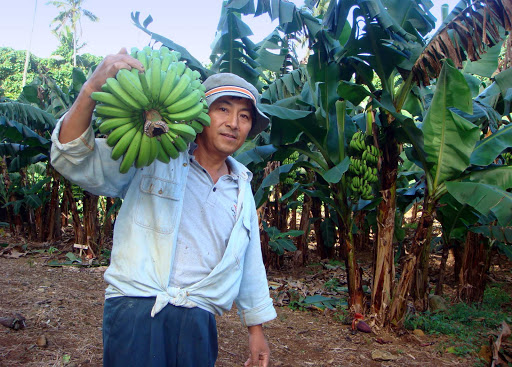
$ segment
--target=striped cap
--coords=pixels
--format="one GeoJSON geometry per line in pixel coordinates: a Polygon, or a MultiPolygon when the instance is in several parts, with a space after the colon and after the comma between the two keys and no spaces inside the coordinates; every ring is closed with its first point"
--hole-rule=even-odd
{"type": "Polygon", "coordinates": [[[259,100],[259,94],[256,88],[241,77],[231,73],[218,73],[207,78],[203,84],[206,88],[205,94],[208,105],[209,106],[217,99],[222,96],[235,96],[250,99],[253,103],[254,107],[257,112],[256,116],[253,116],[253,121],[251,129],[249,132],[248,137],[253,137],[264,130],[269,125],[269,119],[257,107],[259,100]]]}

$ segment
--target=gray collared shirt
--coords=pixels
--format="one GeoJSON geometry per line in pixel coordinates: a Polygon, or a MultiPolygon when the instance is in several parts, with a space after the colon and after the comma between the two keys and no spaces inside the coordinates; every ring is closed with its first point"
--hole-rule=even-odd
{"type": "Polygon", "coordinates": [[[190,167],[184,197],[184,208],[182,212],[177,240],[175,259],[170,277],[170,286],[182,288],[189,286],[205,278],[221,260],[224,254],[227,244],[236,221],[238,189],[238,174],[230,166],[230,174],[222,175],[214,185],[211,175],[196,161],[194,156],[190,154],[190,167]]]}

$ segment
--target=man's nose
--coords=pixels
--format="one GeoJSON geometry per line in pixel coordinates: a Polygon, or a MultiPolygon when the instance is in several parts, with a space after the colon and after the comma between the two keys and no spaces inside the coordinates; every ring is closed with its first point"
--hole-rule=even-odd
{"type": "Polygon", "coordinates": [[[233,114],[229,116],[228,120],[226,125],[230,127],[230,128],[235,130],[238,129],[239,122],[238,121],[238,116],[237,114],[233,114]]]}

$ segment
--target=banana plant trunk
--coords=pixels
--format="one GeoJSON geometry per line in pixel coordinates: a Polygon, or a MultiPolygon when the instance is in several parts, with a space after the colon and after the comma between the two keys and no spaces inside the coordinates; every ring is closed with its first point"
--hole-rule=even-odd
{"type": "Polygon", "coordinates": [[[60,178],[60,174],[48,163],[47,171],[49,176],[52,177],[51,186],[51,191],[50,200],[48,206],[48,213],[46,229],[46,240],[51,241],[59,240],[61,237],[61,231],[62,225],[61,218],[61,209],[59,205],[59,196],[60,178]]]}
{"type": "Polygon", "coordinates": [[[83,199],[83,220],[85,235],[85,240],[88,247],[88,255],[91,257],[95,257],[98,252],[99,236],[98,208],[99,195],[97,196],[85,191],[83,199]]]}
{"type": "Polygon", "coordinates": [[[347,231],[344,241],[344,245],[346,253],[346,257],[345,261],[347,272],[347,278],[349,297],[348,303],[351,310],[358,313],[363,313],[364,295],[362,284],[362,270],[357,263],[355,253],[353,246],[353,240],[351,231],[347,231]]]}
{"type": "Polygon", "coordinates": [[[339,234],[342,256],[345,262],[347,277],[347,282],[349,297],[348,304],[351,311],[359,313],[364,313],[364,294],[362,286],[362,268],[357,264],[352,231],[351,213],[347,213],[343,219],[339,218],[340,225],[338,230],[339,234]]]}
{"type": "Polygon", "coordinates": [[[459,299],[467,303],[477,303],[483,300],[484,293],[487,282],[487,273],[490,267],[492,250],[488,240],[482,235],[468,231],[465,244],[461,270],[459,274],[459,283],[457,291],[459,299]]]}
{"type": "Polygon", "coordinates": [[[413,240],[409,254],[406,255],[402,263],[400,280],[394,290],[389,315],[389,323],[396,326],[402,325],[406,313],[408,297],[415,278],[416,271],[418,268],[420,256],[426,245],[430,246],[430,240],[434,218],[433,216],[435,203],[430,200],[426,196],[425,206],[419,221],[413,240]]]}
{"type": "Polygon", "coordinates": [[[386,137],[386,143],[383,147],[383,157],[381,171],[381,194],[382,200],[379,205],[377,211],[377,224],[378,228],[377,237],[377,242],[375,254],[374,273],[372,290],[371,309],[372,314],[376,315],[378,322],[382,325],[386,324],[389,308],[393,294],[395,274],[393,242],[395,224],[396,200],[396,184],[398,168],[398,146],[396,140],[391,136],[386,137]]]}

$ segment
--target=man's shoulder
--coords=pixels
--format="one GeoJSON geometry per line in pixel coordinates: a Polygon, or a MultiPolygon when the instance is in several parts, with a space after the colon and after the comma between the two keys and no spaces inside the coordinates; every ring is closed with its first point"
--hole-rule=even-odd
{"type": "Polygon", "coordinates": [[[244,165],[240,162],[231,156],[228,156],[226,160],[228,165],[229,166],[232,173],[233,174],[245,180],[249,181],[253,178],[253,173],[244,165]]]}

